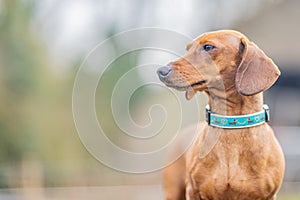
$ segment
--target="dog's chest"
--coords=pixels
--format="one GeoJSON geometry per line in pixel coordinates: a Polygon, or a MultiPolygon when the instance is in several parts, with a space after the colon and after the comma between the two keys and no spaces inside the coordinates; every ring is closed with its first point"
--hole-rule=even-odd
{"type": "Polygon", "coordinates": [[[264,180],[254,179],[250,180],[246,179],[242,176],[236,177],[235,179],[227,180],[225,175],[213,176],[204,180],[199,180],[199,176],[193,176],[191,173],[187,183],[187,199],[213,200],[243,200],[264,199],[268,199],[268,196],[274,194],[276,189],[272,183],[264,180]],[[265,190],[266,186],[268,188],[274,188],[270,191],[265,190]]]}
{"type": "Polygon", "coordinates": [[[267,197],[275,192],[277,188],[270,177],[266,177],[265,169],[261,168],[262,166],[266,166],[266,157],[265,149],[252,149],[247,147],[245,151],[244,147],[239,148],[235,147],[228,150],[228,146],[232,146],[232,142],[230,145],[226,144],[224,148],[219,144],[203,159],[199,159],[198,155],[199,153],[199,146],[194,148],[194,152],[190,156],[194,158],[187,160],[187,183],[187,195],[190,199],[211,200],[232,200],[236,199],[239,200],[268,199],[267,197]]]}

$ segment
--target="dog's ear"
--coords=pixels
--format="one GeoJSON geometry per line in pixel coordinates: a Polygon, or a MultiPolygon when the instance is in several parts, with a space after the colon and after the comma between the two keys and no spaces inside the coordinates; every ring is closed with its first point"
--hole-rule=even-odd
{"type": "Polygon", "coordinates": [[[266,56],[262,50],[258,48],[255,44],[249,41],[249,40],[242,37],[240,47],[240,53],[242,54],[242,58],[239,66],[238,67],[235,79],[236,87],[237,91],[241,94],[247,96],[256,94],[266,90],[272,86],[278,78],[280,74],[280,72],[278,68],[270,58],[266,56]]]}

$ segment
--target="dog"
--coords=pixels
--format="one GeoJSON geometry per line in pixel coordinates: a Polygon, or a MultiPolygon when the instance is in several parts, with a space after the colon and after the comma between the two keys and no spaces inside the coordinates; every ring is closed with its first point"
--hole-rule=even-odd
{"type": "Polygon", "coordinates": [[[187,53],[182,57],[157,70],[158,78],[167,86],[185,92],[186,98],[190,99],[198,92],[205,92],[208,96],[207,122],[200,122],[196,138],[186,152],[176,161],[164,169],[163,185],[165,193],[165,199],[170,200],[270,200],[276,199],[276,195],[282,183],[285,169],[284,155],[271,127],[267,123],[269,117],[267,108],[263,109],[263,92],[271,87],[276,81],[280,75],[279,69],[269,57],[243,34],[233,30],[220,30],[203,34],[186,46],[187,53]],[[219,139],[204,156],[200,156],[202,151],[206,148],[207,137],[215,137],[219,139]]]}

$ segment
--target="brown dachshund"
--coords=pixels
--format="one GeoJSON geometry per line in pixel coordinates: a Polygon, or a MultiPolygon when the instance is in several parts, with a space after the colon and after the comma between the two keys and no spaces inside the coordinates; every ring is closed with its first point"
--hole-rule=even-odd
{"type": "MultiPolygon", "coordinates": [[[[197,137],[187,152],[164,170],[164,181],[165,199],[172,200],[270,200],[276,199],[276,195],[281,185],[284,174],[284,157],[280,146],[271,128],[266,122],[256,126],[244,128],[225,128],[215,127],[203,122],[199,126],[197,137]],[[200,156],[206,144],[207,138],[215,136],[219,139],[204,156],[200,156]]],[[[187,45],[187,54],[183,57],[171,62],[167,66],[159,68],[157,72],[161,81],[170,87],[180,90],[186,91],[186,98],[191,99],[197,91],[204,91],[209,97],[210,112],[226,116],[246,115],[259,112],[263,109],[263,92],[272,86],[280,75],[280,71],[270,58],[252,42],[239,32],[230,30],[223,30],[206,33],[187,45]]]]}

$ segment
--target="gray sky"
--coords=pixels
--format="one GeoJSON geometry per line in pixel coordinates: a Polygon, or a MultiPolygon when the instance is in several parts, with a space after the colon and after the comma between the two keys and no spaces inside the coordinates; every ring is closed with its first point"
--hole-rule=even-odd
{"type": "Polygon", "coordinates": [[[108,32],[116,33],[134,28],[145,27],[158,27],[173,30],[192,37],[193,38],[206,31],[216,29],[229,28],[237,22],[250,18],[268,1],[252,0],[230,0],[226,1],[218,0],[156,0],[148,1],[132,0],[124,1],[112,0],[108,1],[102,0],[98,1],[88,0],[44,0],[38,2],[36,18],[33,25],[35,31],[41,32],[46,44],[50,50],[51,59],[56,67],[60,69],[68,68],[70,62],[81,56],[85,55],[97,44],[107,38],[108,32]]]}

